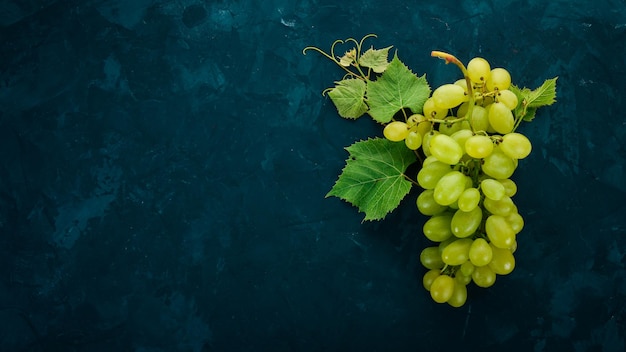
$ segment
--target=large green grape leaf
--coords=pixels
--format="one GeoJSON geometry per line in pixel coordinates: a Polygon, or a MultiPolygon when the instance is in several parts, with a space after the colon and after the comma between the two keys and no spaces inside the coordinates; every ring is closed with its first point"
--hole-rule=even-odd
{"type": "Polygon", "coordinates": [[[404,173],[408,166],[417,160],[415,154],[401,142],[392,142],[383,138],[375,138],[357,142],[346,148],[350,155],[342,172],[332,189],[325,197],[335,196],[344,200],[357,207],[360,211],[365,213],[364,221],[369,220],[380,220],[397,207],[402,199],[409,193],[412,183],[405,178],[404,173]]]}
{"type": "Polygon", "coordinates": [[[412,112],[417,113],[421,111],[424,103],[430,95],[430,88],[426,80],[425,76],[419,77],[410,71],[398,58],[396,53],[394,57],[382,75],[376,81],[368,82],[366,94],[367,98],[367,103],[370,108],[369,113],[373,119],[381,123],[386,123],[390,122],[392,118],[400,109],[409,108],[412,112]]]}
{"type": "Polygon", "coordinates": [[[368,109],[365,99],[366,83],[360,79],[344,79],[335,83],[337,85],[327,93],[335,105],[340,116],[349,119],[355,119],[363,115],[368,109]]]}

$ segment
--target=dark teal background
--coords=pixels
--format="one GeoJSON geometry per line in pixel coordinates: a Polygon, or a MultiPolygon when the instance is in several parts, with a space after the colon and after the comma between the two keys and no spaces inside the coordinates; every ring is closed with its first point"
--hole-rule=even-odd
{"type": "Polygon", "coordinates": [[[626,6],[624,1],[377,1],[273,0],[225,1],[179,0],[4,1],[0,1],[0,326],[1,351],[452,351],[623,351],[626,334],[626,114],[626,6]],[[418,253],[427,243],[420,230],[425,219],[415,209],[416,189],[383,222],[361,223],[364,214],[335,198],[324,199],[348,157],[343,148],[359,139],[381,135],[380,128],[365,117],[355,122],[340,119],[322,91],[343,73],[320,55],[300,53],[308,44],[327,49],[335,39],[360,38],[371,32],[379,35],[367,45],[393,46],[405,63],[434,86],[459,78],[458,69],[430,57],[430,50],[448,51],[466,62],[476,55],[509,69],[516,85],[534,87],[558,75],[558,104],[540,110],[537,120],[520,128],[534,142],[533,154],[521,162],[514,178],[520,188],[515,200],[527,224],[518,238],[517,269],[488,290],[470,288],[468,304],[459,309],[435,304],[422,287],[418,253]]]}

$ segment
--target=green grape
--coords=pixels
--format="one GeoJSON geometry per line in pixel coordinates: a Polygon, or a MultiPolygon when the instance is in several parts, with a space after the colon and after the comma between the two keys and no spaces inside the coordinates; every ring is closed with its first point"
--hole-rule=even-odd
{"type": "Polygon", "coordinates": [[[453,84],[444,84],[439,87],[433,92],[431,97],[435,105],[439,109],[450,109],[455,107],[468,100],[468,98],[463,88],[457,85],[453,84]]]}
{"type": "Polygon", "coordinates": [[[506,216],[506,219],[514,233],[517,234],[522,230],[524,226],[524,222],[523,218],[519,213],[515,212],[511,212],[510,214],[506,216]]]}
{"type": "Polygon", "coordinates": [[[511,253],[515,253],[515,252],[517,248],[517,241],[515,240],[513,244],[510,249],[511,253]]]}
{"type": "Polygon", "coordinates": [[[464,154],[465,154],[465,144],[468,138],[469,139],[473,135],[472,131],[468,128],[466,129],[462,129],[452,134],[450,137],[456,141],[462,149],[464,154]]]}
{"type": "Polygon", "coordinates": [[[503,248],[507,249],[510,248],[515,240],[515,234],[513,230],[509,224],[503,216],[497,215],[490,215],[487,219],[485,223],[485,231],[489,239],[493,245],[499,248],[503,248]]]}
{"type": "Polygon", "coordinates": [[[412,127],[416,126],[420,123],[426,121],[426,119],[423,115],[419,114],[412,114],[407,120],[407,125],[410,127],[412,127]]]}
{"type": "MultiPolygon", "coordinates": [[[[470,278],[471,280],[471,275],[475,268],[475,266],[472,262],[468,260],[462,264],[461,265],[459,270],[462,275],[470,278]]],[[[471,252],[471,248],[470,246],[470,250],[471,252]]],[[[458,273],[457,271],[457,275],[458,277],[458,273]]]]}
{"type": "Polygon", "coordinates": [[[440,215],[434,216],[429,219],[424,223],[423,228],[423,232],[426,238],[434,242],[440,242],[444,241],[448,239],[452,236],[451,225],[450,227],[452,215],[447,214],[445,215],[440,215]]]}
{"type": "Polygon", "coordinates": [[[472,157],[478,159],[482,159],[487,157],[492,153],[494,148],[492,140],[488,136],[482,135],[473,135],[465,141],[465,152],[472,157]]]}
{"type": "Polygon", "coordinates": [[[399,121],[392,121],[384,127],[383,131],[383,135],[389,140],[395,142],[401,141],[405,139],[409,132],[408,126],[405,122],[399,121]]]}
{"type": "Polygon", "coordinates": [[[422,137],[418,132],[414,131],[409,131],[409,132],[405,139],[405,143],[408,149],[413,150],[417,150],[421,145],[422,141],[422,137]]]}
{"type": "Polygon", "coordinates": [[[484,238],[476,238],[473,242],[470,248],[469,255],[469,259],[472,264],[477,267],[484,266],[490,263],[492,259],[493,255],[492,247],[489,244],[484,238]]]}
{"type": "Polygon", "coordinates": [[[436,106],[432,96],[425,101],[423,108],[423,112],[425,117],[433,119],[442,119],[446,117],[448,112],[448,108],[440,108],[436,106]]]}
{"type": "Polygon", "coordinates": [[[448,245],[457,240],[457,238],[453,236],[450,236],[449,238],[439,243],[439,246],[438,246],[440,253],[443,253],[443,251],[448,245]]]}
{"type": "Polygon", "coordinates": [[[488,131],[490,128],[488,116],[488,110],[482,106],[476,105],[473,107],[472,114],[470,120],[470,124],[474,131],[488,131]]]}
{"type": "Polygon", "coordinates": [[[471,211],[477,207],[479,203],[481,196],[479,190],[473,187],[469,187],[464,190],[459,197],[457,203],[460,210],[467,212],[471,211]]]}
{"type": "Polygon", "coordinates": [[[445,211],[448,208],[439,204],[435,201],[433,197],[434,191],[433,189],[427,189],[422,192],[417,198],[416,203],[417,207],[421,214],[431,216],[439,214],[445,211]]]}
{"type": "Polygon", "coordinates": [[[449,116],[444,119],[445,122],[440,123],[439,128],[439,132],[445,135],[451,136],[454,133],[465,128],[469,128],[469,124],[465,121],[459,121],[452,123],[448,122],[454,120],[458,119],[457,118],[456,116],[449,116]]]}
{"type": "Polygon", "coordinates": [[[502,183],[505,188],[505,194],[506,196],[511,197],[515,195],[517,191],[517,187],[515,183],[515,182],[510,179],[499,179],[501,180],[497,180],[502,183]]]}
{"type": "Polygon", "coordinates": [[[469,259],[469,253],[470,247],[473,241],[467,238],[459,239],[451,243],[443,249],[441,256],[443,263],[454,266],[463,264],[465,262],[469,259]]]}
{"type": "Polygon", "coordinates": [[[490,78],[491,70],[490,64],[484,58],[474,57],[467,65],[467,72],[470,79],[473,83],[483,84],[490,78]]]}
{"type": "Polygon", "coordinates": [[[487,288],[491,286],[495,283],[496,279],[496,275],[494,271],[487,265],[484,266],[476,267],[472,274],[472,279],[476,285],[480,287],[487,288]]]}
{"type": "Polygon", "coordinates": [[[466,178],[466,181],[465,188],[469,188],[473,187],[473,179],[469,176],[466,175],[465,180],[466,178]]]}
{"type": "Polygon", "coordinates": [[[449,165],[453,165],[457,164],[463,155],[463,151],[460,145],[452,138],[444,134],[439,134],[432,137],[429,141],[430,147],[429,149],[432,155],[442,162],[449,165]]]}
{"type": "Polygon", "coordinates": [[[509,133],[514,129],[515,121],[512,112],[503,103],[495,102],[490,105],[488,112],[488,117],[490,126],[497,132],[503,134],[509,133]]]}
{"type": "MultiPolygon", "coordinates": [[[[497,134],[497,132],[491,124],[489,123],[488,127],[486,131],[489,135],[497,134]]],[[[492,107],[490,106],[494,103],[490,103],[489,105],[485,106],[485,108],[487,112],[487,119],[489,119],[489,109],[492,107]]]]}
{"type": "Polygon", "coordinates": [[[431,155],[425,158],[422,164],[422,169],[431,163],[436,162],[440,162],[437,158],[431,155]]]}
{"type": "Polygon", "coordinates": [[[531,153],[532,147],[531,143],[527,137],[519,133],[514,132],[506,134],[502,137],[502,142],[498,145],[504,154],[513,159],[522,159],[526,157],[531,153]]]}
{"type": "Polygon", "coordinates": [[[509,73],[506,69],[502,68],[495,68],[491,70],[490,76],[486,83],[486,86],[489,91],[500,90],[505,90],[509,88],[511,83],[511,77],[509,73]]]}
{"type": "Polygon", "coordinates": [[[510,273],[514,270],[515,264],[515,260],[511,250],[499,248],[492,244],[491,247],[493,252],[493,256],[492,260],[489,264],[489,267],[497,274],[502,275],[506,275],[510,273]]]}
{"type": "Polygon", "coordinates": [[[423,266],[428,269],[439,269],[443,268],[444,264],[438,247],[427,247],[422,250],[420,254],[420,261],[423,266]]]}
{"type": "Polygon", "coordinates": [[[465,78],[461,78],[454,82],[454,84],[459,86],[463,88],[466,94],[467,92],[467,80],[465,78]]]}
{"type": "Polygon", "coordinates": [[[430,148],[430,140],[435,136],[439,134],[439,132],[435,130],[433,130],[424,135],[422,141],[422,149],[424,153],[427,157],[431,155],[430,148]]]}
{"type": "Polygon", "coordinates": [[[504,104],[509,110],[513,110],[517,107],[518,103],[518,97],[511,91],[507,89],[503,90],[499,90],[496,96],[498,101],[504,104]]]}
{"type": "Polygon", "coordinates": [[[459,238],[464,238],[472,235],[477,230],[481,223],[482,219],[482,211],[480,207],[475,207],[474,209],[468,212],[463,211],[459,209],[455,213],[451,221],[451,228],[454,235],[459,238]]]}
{"type": "Polygon", "coordinates": [[[454,291],[455,284],[455,280],[451,277],[445,274],[439,276],[434,279],[430,287],[431,296],[434,301],[438,303],[445,303],[451,298],[454,291]]]}
{"type": "Polygon", "coordinates": [[[507,196],[503,196],[500,200],[494,200],[486,197],[483,202],[483,205],[487,211],[488,211],[492,214],[503,216],[507,216],[512,213],[517,212],[517,208],[511,198],[507,196]]]}
{"type": "Polygon", "coordinates": [[[424,121],[419,123],[418,123],[415,129],[422,137],[422,138],[427,134],[433,129],[433,124],[429,121],[424,121]]]}
{"type": "Polygon", "coordinates": [[[509,178],[513,173],[515,171],[516,165],[515,161],[506,155],[501,151],[499,147],[495,147],[493,153],[482,160],[484,161],[481,167],[483,172],[489,176],[499,180],[509,178]]]}
{"type": "MultiPolygon", "coordinates": [[[[468,285],[471,281],[472,280],[471,275],[471,273],[467,275],[464,275],[464,274],[457,271],[457,272],[455,275],[455,280],[459,283],[464,286],[468,285]]],[[[470,264],[468,260],[466,263],[471,265],[471,262],[470,264]]]]}
{"type": "Polygon", "coordinates": [[[482,107],[488,108],[494,101],[495,103],[495,98],[491,95],[486,95],[488,96],[481,95],[482,93],[478,92],[480,93],[475,93],[479,95],[480,95],[480,102],[482,107]]]}
{"type": "Polygon", "coordinates": [[[467,299],[467,291],[466,284],[456,279],[453,292],[451,296],[447,301],[449,305],[456,308],[460,307],[464,305],[467,299]]]}
{"type": "Polygon", "coordinates": [[[445,164],[440,161],[434,161],[425,166],[418,172],[417,179],[418,183],[422,188],[427,189],[434,189],[436,185],[442,177],[451,171],[450,165],[445,164]]]}
{"type": "Polygon", "coordinates": [[[465,117],[468,111],[469,106],[469,102],[463,102],[456,110],[456,118],[465,117]]]}
{"type": "Polygon", "coordinates": [[[505,189],[503,184],[493,179],[487,178],[482,180],[480,186],[483,193],[486,197],[492,200],[496,201],[502,199],[505,195],[505,189]]]}
{"type": "Polygon", "coordinates": [[[437,183],[434,189],[434,198],[437,203],[447,206],[455,202],[464,190],[466,186],[466,180],[465,175],[458,171],[451,171],[442,177],[437,183]]]}
{"type": "Polygon", "coordinates": [[[439,269],[431,269],[424,274],[423,279],[423,285],[426,290],[429,291],[434,280],[441,275],[441,273],[439,269]]]}

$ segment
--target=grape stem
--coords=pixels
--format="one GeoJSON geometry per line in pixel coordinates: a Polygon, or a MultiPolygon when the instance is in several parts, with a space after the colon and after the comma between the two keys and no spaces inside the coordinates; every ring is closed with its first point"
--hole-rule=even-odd
{"type": "Polygon", "coordinates": [[[432,57],[436,57],[444,60],[447,64],[452,63],[456,65],[462,72],[466,81],[467,93],[469,98],[468,105],[468,110],[466,115],[464,119],[466,119],[470,125],[472,132],[474,132],[474,129],[472,125],[472,120],[471,118],[475,100],[472,87],[472,83],[470,79],[466,68],[462,62],[459,59],[452,55],[441,51],[432,51],[431,54],[432,57]]]}
{"type": "Polygon", "coordinates": [[[520,104],[522,107],[522,111],[514,118],[516,118],[514,126],[512,132],[514,132],[519,126],[527,112],[528,104],[526,100],[527,99],[525,99],[521,101],[520,104]]]}
{"type": "Polygon", "coordinates": [[[405,176],[403,177],[414,185],[417,186],[419,186],[419,183],[407,175],[403,173],[402,176],[405,176]]]}
{"type": "Polygon", "coordinates": [[[428,120],[431,122],[447,124],[452,124],[466,120],[468,119],[465,117],[461,117],[459,118],[447,120],[443,119],[436,119],[432,118],[428,120]]]}

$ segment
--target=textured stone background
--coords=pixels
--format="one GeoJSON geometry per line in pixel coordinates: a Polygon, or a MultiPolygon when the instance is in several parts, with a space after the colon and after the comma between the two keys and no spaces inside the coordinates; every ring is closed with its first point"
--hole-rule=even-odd
{"type": "Polygon", "coordinates": [[[626,6],[623,1],[460,1],[452,2],[284,0],[215,1],[90,0],[84,1],[1,1],[0,9],[0,346],[7,351],[446,351],[456,348],[486,351],[623,351],[626,326],[626,204],[626,103],[623,96],[626,85],[626,6]],[[319,93],[343,74],[330,62],[312,53],[303,57],[301,49],[310,44],[327,49],[335,39],[359,38],[371,32],[380,36],[369,43],[379,47],[394,45],[403,61],[434,86],[456,79],[458,71],[429,56],[433,48],[450,52],[465,61],[480,54],[496,66],[508,67],[516,84],[535,88],[545,79],[558,75],[558,105],[540,110],[538,119],[520,129],[534,141],[533,154],[521,163],[514,177],[520,190],[515,200],[527,223],[518,240],[517,269],[488,290],[470,289],[470,300],[461,310],[435,304],[422,287],[418,253],[427,242],[420,232],[425,219],[416,212],[414,191],[386,221],[361,224],[362,215],[335,198],[323,199],[344,164],[346,146],[359,139],[380,135],[380,128],[364,118],[355,122],[339,119],[331,103],[319,93]]]}

